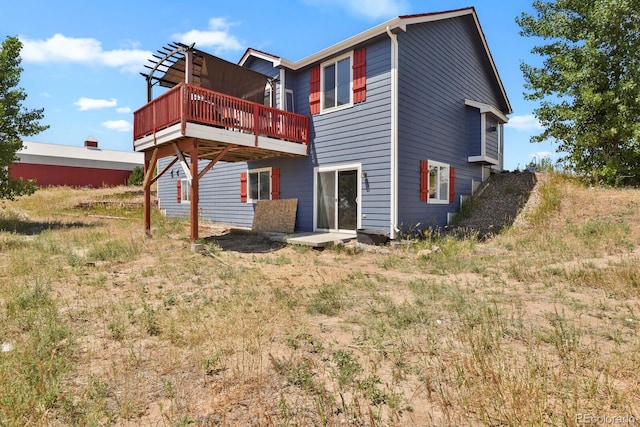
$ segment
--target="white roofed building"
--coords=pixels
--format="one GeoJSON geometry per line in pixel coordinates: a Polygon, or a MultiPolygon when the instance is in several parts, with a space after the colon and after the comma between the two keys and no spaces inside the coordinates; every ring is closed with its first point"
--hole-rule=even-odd
{"type": "Polygon", "coordinates": [[[36,185],[41,187],[48,186],[98,187],[125,185],[132,171],[137,166],[142,167],[144,162],[142,153],[98,149],[98,140],[89,136],[82,147],[33,142],[23,142],[23,149],[16,153],[19,161],[10,166],[10,174],[14,178],[32,179],[36,181],[36,185]]]}

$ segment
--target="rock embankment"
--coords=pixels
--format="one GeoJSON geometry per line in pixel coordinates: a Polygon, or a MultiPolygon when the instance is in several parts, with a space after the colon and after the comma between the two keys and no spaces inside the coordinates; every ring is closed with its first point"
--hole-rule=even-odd
{"type": "Polygon", "coordinates": [[[512,225],[529,199],[538,181],[537,174],[526,171],[524,172],[505,172],[492,175],[487,181],[482,184],[477,192],[468,203],[472,203],[469,215],[459,220],[451,229],[455,232],[475,232],[481,237],[486,237],[498,233],[505,227],[512,225]]]}

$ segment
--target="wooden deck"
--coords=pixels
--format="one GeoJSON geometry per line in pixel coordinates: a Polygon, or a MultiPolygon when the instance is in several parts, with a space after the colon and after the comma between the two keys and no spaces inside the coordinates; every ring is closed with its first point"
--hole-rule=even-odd
{"type": "Polygon", "coordinates": [[[303,156],[308,154],[309,132],[309,117],[296,114],[233,97],[197,86],[181,83],[136,111],[134,115],[134,151],[147,151],[168,144],[175,143],[194,138],[198,139],[199,159],[216,159],[223,150],[227,149],[221,160],[233,162],[280,156],[303,156]]]}

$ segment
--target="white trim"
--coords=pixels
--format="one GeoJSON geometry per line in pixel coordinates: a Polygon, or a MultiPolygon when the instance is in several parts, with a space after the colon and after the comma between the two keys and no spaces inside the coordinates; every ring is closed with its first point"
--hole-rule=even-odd
{"type": "Polygon", "coordinates": [[[395,239],[396,228],[398,225],[399,212],[398,211],[398,62],[398,46],[397,35],[392,33],[388,25],[386,30],[391,42],[391,74],[390,78],[391,82],[391,118],[390,128],[391,139],[390,168],[390,228],[389,235],[391,239],[395,239]]]}
{"type": "MultiPolygon", "coordinates": [[[[170,143],[182,136],[213,140],[236,145],[250,147],[255,147],[255,135],[251,133],[238,132],[195,123],[187,122],[185,133],[182,135],[180,123],[175,124],[156,133],[155,143],[154,140],[154,135],[149,135],[134,141],[136,151],[143,151],[170,143]]],[[[303,156],[307,156],[307,145],[300,143],[295,143],[259,135],[257,148],[303,156]]]]}
{"type": "Polygon", "coordinates": [[[285,93],[283,105],[284,106],[283,110],[291,112],[295,112],[295,99],[294,90],[292,89],[285,89],[284,92],[285,93]],[[287,95],[291,93],[292,107],[290,110],[287,100],[287,95]]]}
{"type": "MultiPolygon", "coordinates": [[[[353,106],[353,51],[350,52],[323,62],[320,65],[320,114],[338,111],[344,109],[349,108],[353,106]],[[336,78],[336,87],[338,87],[338,77],[337,79],[338,70],[337,63],[349,57],[349,102],[346,104],[327,108],[324,104],[325,100],[325,76],[324,71],[326,67],[333,65],[335,66],[336,78]]],[[[338,101],[336,93],[336,105],[338,101]]]]}
{"type": "MultiPolygon", "coordinates": [[[[343,164],[320,166],[314,167],[313,172],[313,231],[322,231],[341,232],[355,234],[357,229],[361,228],[362,208],[362,167],[361,163],[354,163],[350,164],[343,164]],[[317,177],[319,172],[329,172],[348,171],[351,170],[357,170],[357,197],[356,201],[357,205],[356,220],[356,230],[334,229],[321,229],[317,227],[318,187],[317,177]]],[[[336,186],[338,185],[337,178],[336,180],[336,186]]]]}
{"type": "MultiPolygon", "coordinates": [[[[431,187],[430,176],[432,167],[442,168],[446,168],[447,172],[446,174],[447,178],[447,190],[445,193],[445,199],[441,199],[442,195],[441,194],[439,199],[431,198],[431,194],[429,191],[429,196],[427,199],[427,204],[449,204],[450,202],[449,197],[451,185],[450,175],[451,165],[449,164],[436,161],[428,159],[427,161],[429,170],[427,172],[427,188],[430,189],[431,187]]],[[[436,186],[438,193],[440,190],[440,185],[439,181],[436,186]]],[[[440,175],[439,170],[437,175],[439,180],[440,175]]]]}
{"type": "Polygon", "coordinates": [[[494,159],[485,155],[480,155],[482,156],[469,156],[468,158],[468,162],[472,163],[479,162],[487,163],[492,165],[496,165],[500,164],[498,159],[494,159]]]}
{"type": "Polygon", "coordinates": [[[282,109],[283,110],[287,110],[284,108],[286,101],[286,97],[285,93],[287,89],[286,88],[286,73],[284,68],[281,68],[279,74],[278,85],[279,83],[280,89],[280,103],[278,108],[282,109]]]}
{"type": "Polygon", "coordinates": [[[182,178],[184,179],[180,179],[181,185],[181,191],[180,204],[190,204],[191,200],[191,194],[192,188],[190,180],[187,178],[182,178]],[[188,197],[186,200],[185,197],[184,198],[186,191],[188,197]]]}
{"type": "Polygon", "coordinates": [[[465,99],[465,105],[473,107],[479,109],[481,114],[490,113],[500,120],[504,123],[508,123],[509,120],[507,116],[502,113],[499,109],[492,105],[484,103],[469,99],[465,99]]]}

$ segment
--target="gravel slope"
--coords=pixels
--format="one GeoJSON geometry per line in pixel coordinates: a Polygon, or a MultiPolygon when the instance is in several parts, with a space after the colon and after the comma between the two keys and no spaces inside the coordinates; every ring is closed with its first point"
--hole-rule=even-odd
{"type": "Polygon", "coordinates": [[[527,202],[538,180],[536,173],[524,172],[505,172],[492,175],[478,190],[471,200],[473,207],[470,216],[460,221],[451,229],[455,232],[477,232],[480,237],[485,237],[500,232],[504,227],[512,225],[520,212],[527,202]]]}

